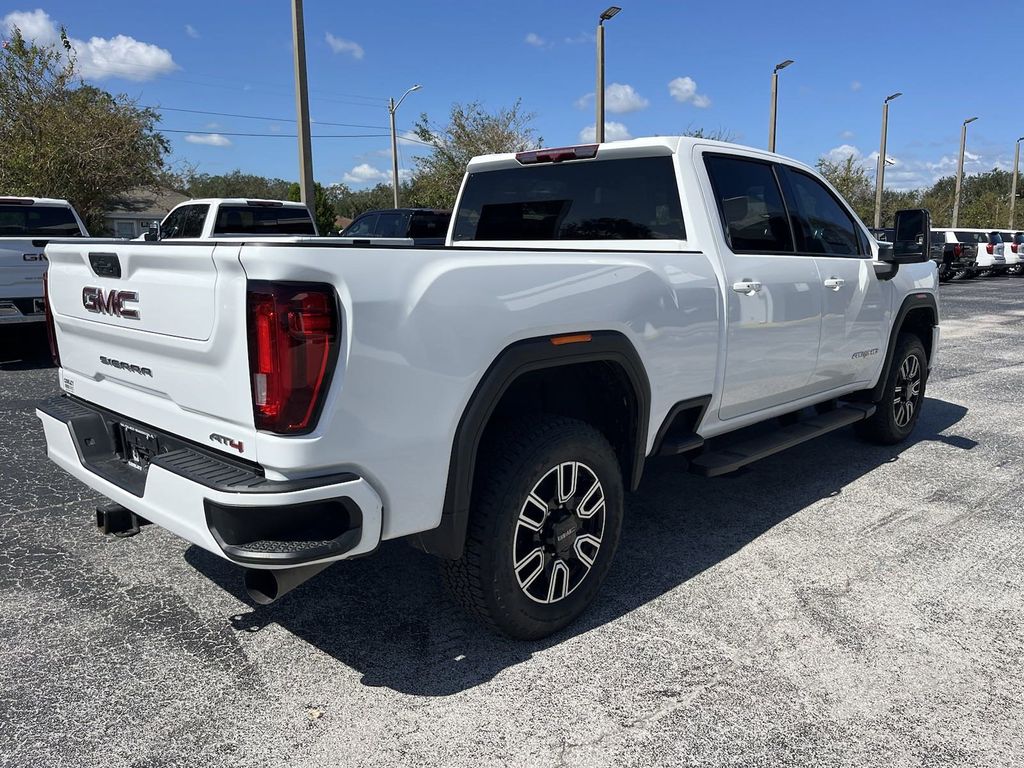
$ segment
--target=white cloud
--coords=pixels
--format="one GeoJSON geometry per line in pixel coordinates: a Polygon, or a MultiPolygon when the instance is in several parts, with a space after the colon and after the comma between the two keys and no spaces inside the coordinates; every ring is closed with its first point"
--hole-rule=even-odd
{"type": "Polygon", "coordinates": [[[564,42],[569,45],[588,44],[594,43],[596,39],[593,33],[584,32],[572,37],[565,37],[564,42]]]}
{"type": "MultiPolygon", "coordinates": [[[[624,124],[613,121],[605,121],[605,141],[615,141],[626,140],[632,138],[627,128],[624,124]]],[[[590,125],[583,128],[579,133],[579,141],[586,143],[593,143],[596,139],[596,131],[594,125],[590,125]]]]}
{"type": "Polygon", "coordinates": [[[196,28],[190,24],[186,24],[184,28],[187,36],[191,38],[196,39],[200,38],[200,34],[196,28]]]}
{"type": "Polygon", "coordinates": [[[526,35],[525,40],[526,43],[534,47],[541,48],[547,46],[548,44],[546,40],[534,32],[531,32],[526,35]]]}
{"type": "Polygon", "coordinates": [[[710,98],[703,94],[697,92],[697,83],[691,78],[687,76],[683,76],[674,79],[668,83],[669,92],[672,98],[681,103],[692,103],[695,107],[702,108],[706,108],[710,106],[711,102],[710,98]]]}
{"type": "Polygon", "coordinates": [[[27,40],[36,40],[41,43],[50,43],[56,41],[58,36],[56,28],[53,22],[45,11],[39,9],[29,12],[11,12],[4,17],[0,27],[4,35],[13,27],[17,26],[27,40]]]}
{"type": "MultiPolygon", "coordinates": [[[[86,41],[71,38],[70,42],[75,52],[78,72],[85,79],[98,80],[109,77],[116,77],[136,81],[145,81],[179,69],[170,52],[157,46],[139,41],[132,37],[124,35],[118,35],[112,38],[93,37],[86,41]]],[[[58,42],[59,36],[57,25],[45,11],[39,9],[29,12],[12,12],[3,17],[0,27],[4,32],[14,26],[18,27],[26,38],[44,45],[51,45],[58,42]]]]}
{"type": "Polygon", "coordinates": [[[576,108],[581,110],[589,108],[591,104],[593,104],[595,97],[595,93],[591,92],[582,96],[573,103],[576,108]]]}
{"type": "Polygon", "coordinates": [[[184,140],[189,143],[203,145],[219,147],[227,147],[232,145],[232,142],[226,137],[218,133],[210,134],[186,134],[184,140]]]}
{"type": "Polygon", "coordinates": [[[649,101],[638,94],[631,85],[625,84],[613,83],[606,87],[605,96],[605,107],[608,112],[620,114],[642,110],[648,106],[649,101]]]}
{"type": "Polygon", "coordinates": [[[826,157],[833,162],[844,162],[848,157],[852,157],[856,160],[860,160],[862,156],[860,150],[855,146],[848,144],[843,144],[829,150],[826,154],[826,157]]]}
{"type": "Polygon", "coordinates": [[[326,42],[335,54],[347,53],[357,60],[363,59],[364,55],[364,50],[362,46],[356,42],[337,37],[329,32],[325,32],[325,38],[326,42]]]}
{"type": "MultiPolygon", "coordinates": [[[[356,166],[343,175],[343,181],[348,184],[390,183],[392,179],[390,171],[382,170],[373,166],[368,163],[363,163],[356,166]]],[[[411,171],[407,169],[400,169],[399,174],[400,179],[404,181],[411,177],[411,171]]]]}
{"type": "Polygon", "coordinates": [[[853,139],[855,136],[854,132],[849,130],[843,130],[839,135],[840,139],[848,140],[853,139]]]}
{"type": "Polygon", "coordinates": [[[850,85],[850,89],[855,92],[859,91],[863,88],[861,81],[853,80],[850,85]]]}

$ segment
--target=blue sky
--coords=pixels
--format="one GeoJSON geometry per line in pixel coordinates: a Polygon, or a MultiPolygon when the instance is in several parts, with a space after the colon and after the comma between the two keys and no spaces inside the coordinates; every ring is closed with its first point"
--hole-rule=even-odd
{"type": "MultiPolygon", "coordinates": [[[[619,0],[624,10],[607,25],[608,137],[671,134],[698,127],[726,129],[742,144],[766,145],[770,76],[774,64],[790,57],[796,63],[781,73],[777,150],[811,164],[821,155],[857,152],[872,167],[878,149],[881,101],[893,91],[905,93],[890,107],[887,186],[909,189],[954,172],[961,121],[978,115],[968,133],[968,173],[1012,166],[1014,140],[1024,134],[1024,65],[1012,43],[1024,26],[1024,4],[1018,0],[928,1],[836,0],[714,3],[619,0]]],[[[442,125],[452,103],[478,100],[494,110],[522,99],[547,147],[581,142],[593,125],[594,27],[605,2],[523,0],[514,4],[462,1],[366,3],[305,0],[307,51],[314,135],[372,134],[361,138],[314,139],[314,171],[318,181],[359,187],[390,179],[386,100],[418,82],[424,87],[407,98],[398,113],[399,130],[409,130],[422,110],[442,125]]],[[[161,128],[172,130],[173,161],[186,161],[211,174],[234,170],[295,179],[297,150],[292,119],[295,113],[289,0],[184,0],[156,5],[129,0],[52,0],[0,7],[5,29],[14,20],[44,39],[63,23],[74,40],[86,80],[164,109],[161,128]],[[171,109],[258,116],[252,120],[171,109]],[[235,136],[231,133],[276,134],[269,137],[235,136]]],[[[407,169],[422,148],[403,142],[402,166],[407,169]]]]}

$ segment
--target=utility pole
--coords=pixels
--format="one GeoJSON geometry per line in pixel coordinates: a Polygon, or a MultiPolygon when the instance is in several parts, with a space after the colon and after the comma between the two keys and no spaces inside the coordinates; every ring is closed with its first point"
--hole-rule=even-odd
{"type": "Polygon", "coordinates": [[[293,43],[294,51],[294,66],[296,90],[296,104],[298,135],[300,200],[306,205],[315,221],[315,192],[312,162],[312,153],[309,114],[307,78],[302,0],[292,0],[293,43]]]}
{"type": "Polygon", "coordinates": [[[1015,202],[1017,195],[1017,186],[1019,171],[1020,142],[1024,140],[1024,135],[1016,140],[1015,153],[1012,178],[1010,205],[1010,215],[1009,228],[1014,230],[1015,222],[1015,202]]]}
{"type": "Polygon", "coordinates": [[[603,143],[605,139],[605,71],[604,22],[612,18],[621,11],[621,7],[611,6],[600,14],[596,35],[597,39],[597,77],[595,98],[596,108],[595,143],[603,143]]]}
{"type": "Polygon", "coordinates": [[[418,90],[422,87],[419,83],[410,87],[396,103],[393,97],[389,98],[388,109],[390,117],[391,143],[392,154],[393,206],[395,209],[399,208],[399,182],[397,144],[396,119],[395,115],[398,108],[407,96],[411,93],[418,90]]]}
{"type": "Polygon", "coordinates": [[[768,150],[774,153],[776,144],[777,97],[778,79],[778,72],[795,62],[788,59],[776,65],[773,71],[771,83],[771,97],[770,114],[769,135],[768,150]]]}
{"type": "Polygon", "coordinates": [[[887,127],[888,106],[890,101],[902,95],[900,91],[887,97],[883,104],[881,138],[881,143],[876,174],[875,206],[874,215],[874,227],[877,229],[881,227],[881,209],[885,167],[886,161],[887,127]]]}
{"type": "Polygon", "coordinates": [[[955,188],[954,206],[953,206],[951,226],[954,228],[958,226],[958,217],[960,204],[963,174],[967,125],[979,118],[973,117],[964,121],[962,126],[958,166],[955,188]]]}

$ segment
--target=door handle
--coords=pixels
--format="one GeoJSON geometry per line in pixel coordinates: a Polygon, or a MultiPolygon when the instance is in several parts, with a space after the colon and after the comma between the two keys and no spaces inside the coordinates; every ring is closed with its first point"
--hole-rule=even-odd
{"type": "Polygon", "coordinates": [[[824,286],[833,290],[834,291],[839,291],[845,284],[845,280],[842,278],[831,277],[824,281],[824,286]]]}
{"type": "Polygon", "coordinates": [[[732,290],[738,293],[744,294],[749,296],[760,291],[762,287],[762,282],[751,280],[743,280],[733,283],[732,290]]]}

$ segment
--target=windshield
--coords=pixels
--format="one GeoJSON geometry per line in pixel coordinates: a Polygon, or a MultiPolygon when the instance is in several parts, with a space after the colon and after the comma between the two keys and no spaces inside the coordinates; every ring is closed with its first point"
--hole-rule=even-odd
{"type": "Polygon", "coordinates": [[[54,238],[81,237],[83,234],[70,208],[63,206],[35,206],[0,204],[0,237],[37,237],[54,238]]]}
{"type": "Polygon", "coordinates": [[[227,205],[219,208],[213,235],[243,234],[260,235],[316,235],[313,222],[307,209],[303,207],[291,206],[261,206],[227,205]]]}

